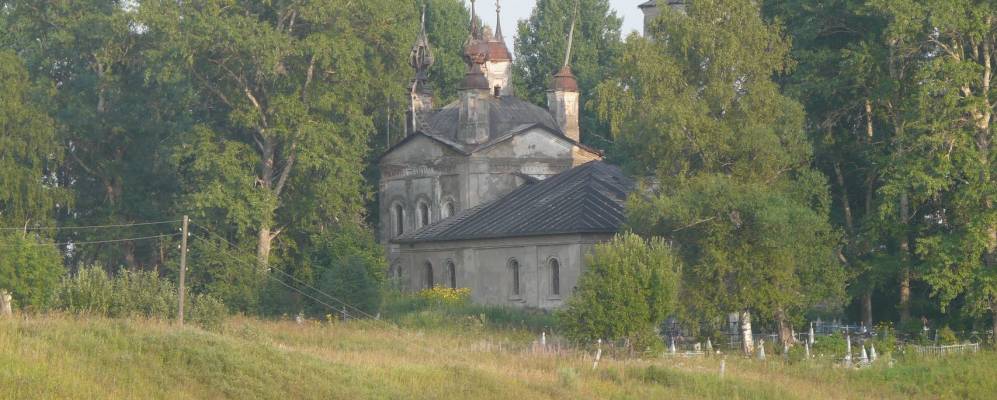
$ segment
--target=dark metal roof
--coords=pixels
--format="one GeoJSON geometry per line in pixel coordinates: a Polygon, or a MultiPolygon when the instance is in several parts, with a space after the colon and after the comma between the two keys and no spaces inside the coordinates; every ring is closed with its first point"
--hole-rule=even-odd
{"type": "Polygon", "coordinates": [[[624,205],[627,195],[634,189],[634,182],[623,174],[619,167],[600,161],[594,161],[566,171],[542,181],[525,184],[497,200],[460,212],[453,216],[393,240],[398,243],[463,240],[577,233],[616,233],[624,220],[624,205]]]}

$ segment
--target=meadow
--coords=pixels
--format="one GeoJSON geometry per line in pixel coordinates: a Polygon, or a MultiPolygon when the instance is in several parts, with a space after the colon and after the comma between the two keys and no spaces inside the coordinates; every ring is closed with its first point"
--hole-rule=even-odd
{"type": "Polygon", "coordinates": [[[211,332],[191,325],[181,328],[163,320],[133,318],[114,319],[56,314],[17,316],[0,321],[0,398],[21,399],[165,398],[358,399],[442,399],[641,399],[645,398],[708,399],[880,398],[885,399],[992,398],[997,392],[997,354],[990,352],[933,359],[897,357],[860,370],[842,368],[822,361],[788,363],[775,356],[763,361],[726,356],[724,377],[719,377],[720,358],[649,357],[640,359],[605,357],[594,370],[589,352],[569,350],[554,353],[535,350],[533,333],[517,328],[496,328],[473,318],[430,324],[428,315],[392,323],[381,321],[336,322],[275,320],[233,317],[211,332]]]}

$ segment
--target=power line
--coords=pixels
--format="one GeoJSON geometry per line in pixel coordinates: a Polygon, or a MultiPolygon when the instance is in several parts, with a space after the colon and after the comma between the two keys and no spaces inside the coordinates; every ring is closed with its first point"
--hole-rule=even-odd
{"type": "MultiPolygon", "coordinates": [[[[277,268],[270,268],[270,269],[290,278],[299,284],[303,286],[327,297],[342,305],[344,309],[351,309],[356,313],[371,319],[377,319],[372,315],[340,299],[314,287],[303,281],[277,268]]],[[[306,294],[298,289],[288,285],[283,281],[268,275],[271,278],[292,289],[329,307],[330,309],[337,310],[337,308],[320,301],[306,294]]],[[[237,247],[233,243],[202,226],[195,224],[207,233],[219,239],[233,247],[237,247]]],[[[206,241],[216,249],[239,262],[244,262],[227,251],[211,243],[206,241]]]]}
{"type": "Polygon", "coordinates": [[[181,220],[171,220],[167,221],[145,222],[138,223],[120,224],[97,225],[81,226],[60,226],[38,227],[0,227],[0,231],[24,231],[47,230],[71,230],[94,229],[119,228],[124,227],[144,226],[177,223],[181,222],[181,220]]]}
{"type": "Polygon", "coordinates": [[[174,233],[172,234],[166,234],[151,236],[138,237],[103,240],[70,242],[52,243],[40,243],[18,244],[5,244],[5,247],[22,246],[22,245],[33,246],[55,246],[70,245],[77,246],[75,245],[96,244],[110,243],[145,240],[160,238],[172,237],[180,235],[182,233],[174,233]]]}

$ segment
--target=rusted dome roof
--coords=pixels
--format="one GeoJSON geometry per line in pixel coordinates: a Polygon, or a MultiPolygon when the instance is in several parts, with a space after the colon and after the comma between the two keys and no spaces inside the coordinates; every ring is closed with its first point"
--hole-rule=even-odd
{"type": "Polygon", "coordinates": [[[552,83],[552,89],[558,91],[578,92],[578,88],[577,81],[571,70],[570,66],[564,65],[554,76],[552,83]]]}

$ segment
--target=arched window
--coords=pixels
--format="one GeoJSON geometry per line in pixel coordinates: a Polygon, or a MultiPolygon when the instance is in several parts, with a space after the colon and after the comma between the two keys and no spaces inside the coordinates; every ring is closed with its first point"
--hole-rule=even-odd
{"type": "Polygon", "coordinates": [[[559,260],[552,258],[549,262],[551,278],[551,291],[552,295],[560,295],[560,291],[559,260]]]}
{"type": "Polygon", "coordinates": [[[448,261],[448,270],[450,287],[453,289],[457,289],[456,274],[456,270],[455,265],[452,261],[448,261]]]}
{"type": "Polygon", "coordinates": [[[429,225],[430,221],[430,211],[427,202],[420,202],[418,207],[419,211],[420,228],[429,225]]]}
{"type": "Polygon", "coordinates": [[[456,213],[455,210],[455,206],[453,201],[446,201],[441,208],[442,218],[448,218],[452,216],[456,213]]]}
{"type": "Polygon", "coordinates": [[[434,282],[433,267],[431,263],[432,262],[426,261],[425,266],[426,280],[427,288],[433,288],[434,286],[434,282]]]}
{"type": "Polygon", "coordinates": [[[395,204],[394,208],[395,226],[395,232],[396,236],[401,236],[404,232],[404,207],[400,204],[395,204]]]}
{"type": "Polygon", "coordinates": [[[517,260],[513,259],[509,261],[509,269],[512,275],[512,295],[519,296],[521,291],[520,284],[520,266],[517,260]]]}

